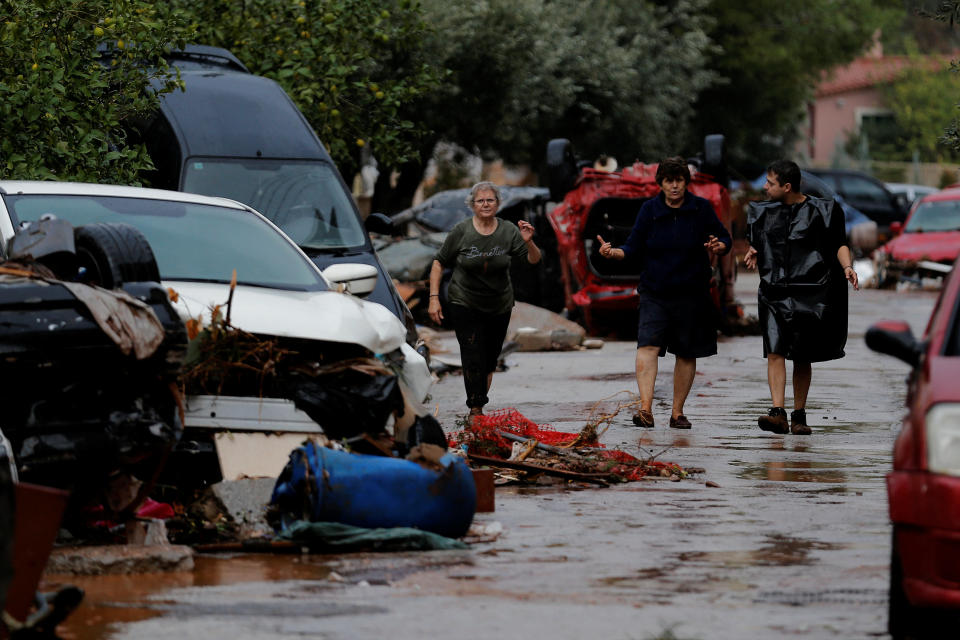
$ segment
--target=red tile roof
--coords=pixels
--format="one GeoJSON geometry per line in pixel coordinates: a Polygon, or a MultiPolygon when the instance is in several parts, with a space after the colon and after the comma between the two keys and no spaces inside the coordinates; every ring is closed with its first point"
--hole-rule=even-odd
{"type": "Polygon", "coordinates": [[[902,70],[914,66],[921,66],[931,70],[946,69],[951,56],[930,56],[918,61],[912,60],[906,56],[861,57],[844,67],[838,67],[823,73],[823,79],[816,89],[815,93],[816,97],[824,97],[892,82],[902,70]]]}

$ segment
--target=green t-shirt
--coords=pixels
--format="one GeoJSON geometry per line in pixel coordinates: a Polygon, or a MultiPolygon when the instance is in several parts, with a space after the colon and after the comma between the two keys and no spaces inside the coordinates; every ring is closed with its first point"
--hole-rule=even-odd
{"type": "Polygon", "coordinates": [[[514,300],[509,270],[512,257],[527,259],[527,248],[518,227],[510,222],[499,218],[497,228],[489,235],[483,235],[475,230],[472,217],[459,222],[450,232],[435,259],[446,268],[454,268],[448,292],[449,302],[470,308],[496,314],[507,313],[513,308],[514,300]]]}

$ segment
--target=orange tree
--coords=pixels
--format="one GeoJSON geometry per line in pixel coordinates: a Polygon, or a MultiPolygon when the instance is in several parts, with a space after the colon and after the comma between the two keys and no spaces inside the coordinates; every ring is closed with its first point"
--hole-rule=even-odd
{"type": "Polygon", "coordinates": [[[162,56],[165,48],[184,44],[187,33],[186,23],[174,13],[158,21],[151,2],[135,0],[0,0],[0,177],[11,179],[67,179],[128,184],[137,184],[139,171],[153,166],[143,146],[128,144],[123,127],[132,120],[156,108],[157,95],[178,87],[177,75],[168,70],[162,56]],[[118,55],[112,56],[112,63],[101,64],[97,46],[104,43],[118,55]]]}
{"type": "Polygon", "coordinates": [[[230,0],[175,0],[167,5],[172,12],[190,13],[196,29],[195,43],[227,47],[254,73],[275,79],[297,104],[348,178],[359,165],[364,148],[372,151],[382,166],[394,166],[411,158],[424,131],[423,125],[402,114],[402,106],[416,101],[435,89],[444,73],[426,60],[421,47],[428,27],[421,17],[418,1],[408,0],[250,0],[240,3],[230,0]]]}

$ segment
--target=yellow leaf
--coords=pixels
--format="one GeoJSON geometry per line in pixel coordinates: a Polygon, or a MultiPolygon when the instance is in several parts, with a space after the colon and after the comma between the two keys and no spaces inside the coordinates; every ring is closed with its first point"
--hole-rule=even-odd
{"type": "Polygon", "coordinates": [[[202,325],[199,319],[195,318],[189,318],[185,323],[188,339],[193,340],[199,335],[202,325]]]}

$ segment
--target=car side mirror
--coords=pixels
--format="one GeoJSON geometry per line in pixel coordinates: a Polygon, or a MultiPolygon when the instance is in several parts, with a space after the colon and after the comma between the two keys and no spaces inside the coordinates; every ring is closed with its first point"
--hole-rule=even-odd
{"type": "Polygon", "coordinates": [[[925,344],[915,338],[908,324],[902,321],[883,321],[870,326],[865,335],[865,342],[870,349],[884,354],[893,356],[905,362],[915,368],[919,366],[924,350],[925,344]]]}
{"type": "Polygon", "coordinates": [[[367,231],[384,235],[393,235],[394,225],[390,217],[382,213],[371,213],[365,220],[364,225],[367,231]]]}
{"type": "Polygon", "coordinates": [[[893,236],[901,235],[903,228],[903,223],[898,221],[893,221],[890,225],[890,231],[893,236]]]}
{"type": "Polygon", "coordinates": [[[329,281],[339,286],[341,292],[348,293],[358,297],[365,297],[373,291],[377,283],[378,273],[376,267],[367,264],[355,263],[335,263],[325,268],[322,272],[324,277],[329,281]]]}

